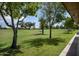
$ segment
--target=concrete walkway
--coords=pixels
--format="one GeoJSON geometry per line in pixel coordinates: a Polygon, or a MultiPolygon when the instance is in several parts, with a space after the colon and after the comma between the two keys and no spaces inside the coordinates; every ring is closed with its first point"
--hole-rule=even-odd
{"type": "Polygon", "coordinates": [[[67,45],[60,54],[59,56],[79,56],[79,34],[75,34],[68,44],[67,45]]]}

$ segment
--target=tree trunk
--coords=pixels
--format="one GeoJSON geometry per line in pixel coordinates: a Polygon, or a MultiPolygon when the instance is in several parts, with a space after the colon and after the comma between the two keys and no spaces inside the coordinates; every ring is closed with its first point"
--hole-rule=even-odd
{"type": "Polygon", "coordinates": [[[16,49],[17,47],[17,29],[15,29],[17,28],[13,29],[13,40],[11,48],[16,49]]]}
{"type": "Polygon", "coordinates": [[[44,35],[44,28],[42,28],[42,35],[44,35]]]}
{"type": "Polygon", "coordinates": [[[52,27],[50,23],[50,27],[49,30],[50,28],[49,32],[50,30],[49,35],[49,39],[53,38],[52,37],[52,27]]]}

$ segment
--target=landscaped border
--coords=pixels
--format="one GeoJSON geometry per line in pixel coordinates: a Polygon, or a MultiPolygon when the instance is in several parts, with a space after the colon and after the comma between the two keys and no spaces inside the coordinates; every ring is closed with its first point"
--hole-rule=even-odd
{"type": "Polygon", "coordinates": [[[72,56],[79,55],[77,54],[78,50],[77,47],[78,49],[78,39],[79,35],[75,34],[67,45],[60,54],[59,56],[72,56]]]}

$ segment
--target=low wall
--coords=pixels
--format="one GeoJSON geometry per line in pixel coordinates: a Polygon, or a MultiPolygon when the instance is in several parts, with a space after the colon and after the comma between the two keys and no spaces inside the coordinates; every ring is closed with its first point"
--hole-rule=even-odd
{"type": "Polygon", "coordinates": [[[79,38],[78,40],[79,36],[79,35],[75,34],[73,37],[64,49],[60,54],[59,56],[78,56],[79,54],[79,38]]]}

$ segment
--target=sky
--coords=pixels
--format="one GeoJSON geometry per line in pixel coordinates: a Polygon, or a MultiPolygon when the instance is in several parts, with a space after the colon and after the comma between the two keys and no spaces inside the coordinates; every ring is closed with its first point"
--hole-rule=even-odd
{"type": "MultiPolygon", "coordinates": [[[[24,20],[23,22],[30,22],[35,23],[35,27],[38,28],[39,28],[39,21],[37,17],[33,16],[27,16],[24,20]]],[[[0,25],[3,27],[7,27],[4,21],[0,15],[0,25]]],[[[8,17],[4,17],[6,18],[8,23],[11,24],[11,20],[9,16],[8,17]]],[[[17,21],[18,20],[14,20],[15,25],[17,21]]]]}
{"type": "MultiPolygon", "coordinates": [[[[40,18],[45,14],[42,13],[42,10],[40,9],[36,12],[36,14],[35,14],[36,16],[28,16],[26,17],[23,22],[32,22],[32,23],[35,23],[35,28],[39,28],[39,24],[40,24],[39,19],[40,18]],[[36,16],[37,16],[37,17],[36,16]]],[[[7,27],[7,26],[2,18],[0,15],[0,24],[2,27],[7,27]]],[[[11,24],[11,19],[10,16],[5,17],[8,23],[11,24]]],[[[16,24],[17,20],[14,20],[14,23],[16,24]]],[[[20,19],[21,20],[21,19],[20,19]]]]}
{"type": "Polygon", "coordinates": [[[26,22],[24,23],[29,22],[35,23],[35,28],[39,28],[39,23],[40,25],[39,20],[37,17],[33,16],[27,16],[24,20],[23,22],[26,22]]]}
{"type": "Polygon", "coordinates": [[[65,18],[66,17],[67,19],[67,17],[71,17],[67,11],[64,13],[65,18]]]}
{"type": "MultiPolygon", "coordinates": [[[[36,13],[37,17],[35,16],[27,16],[24,20],[23,22],[30,22],[35,23],[35,28],[39,28],[40,24],[39,26],[40,23],[39,20],[44,14],[42,12],[40,8],[36,13]]],[[[7,26],[1,16],[0,17],[0,25],[3,27],[7,27],[7,26]]],[[[7,16],[5,17],[8,23],[11,24],[11,20],[10,16],[7,16]]],[[[70,16],[67,12],[63,15],[65,15],[65,17],[70,17],[70,16]]],[[[16,25],[17,20],[15,20],[14,22],[16,25]]],[[[45,17],[46,16],[44,16],[44,17],[45,17]]],[[[21,19],[20,18],[20,20],[21,20],[21,19]]]]}

